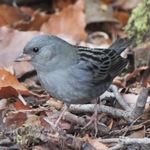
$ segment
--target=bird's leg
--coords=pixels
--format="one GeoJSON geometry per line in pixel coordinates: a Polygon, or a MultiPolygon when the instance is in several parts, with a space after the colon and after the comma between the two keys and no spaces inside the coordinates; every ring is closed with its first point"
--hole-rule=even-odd
{"type": "Polygon", "coordinates": [[[68,106],[65,102],[64,107],[64,108],[59,117],[55,123],[55,127],[57,127],[60,121],[64,115],[64,114],[67,110],[69,106],[69,104],[68,106]]]}
{"type": "Polygon", "coordinates": [[[97,135],[98,131],[97,122],[97,118],[98,112],[97,105],[99,100],[99,96],[97,99],[96,97],[95,104],[94,111],[95,109],[93,116],[92,114],[90,121],[81,129],[84,129],[88,127],[90,124],[91,126],[91,124],[94,120],[95,130],[95,137],[97,135]]]}

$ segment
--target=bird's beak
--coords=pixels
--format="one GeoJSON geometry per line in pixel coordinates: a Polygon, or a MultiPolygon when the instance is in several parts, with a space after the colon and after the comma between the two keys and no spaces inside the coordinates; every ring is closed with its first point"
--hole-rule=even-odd
{"type": "Polygon", "coordinates": [[[28,54],[21,53],[15,60],[15,62],[29,61],[31,60],[31,56],[27,55],[28,54]]]}

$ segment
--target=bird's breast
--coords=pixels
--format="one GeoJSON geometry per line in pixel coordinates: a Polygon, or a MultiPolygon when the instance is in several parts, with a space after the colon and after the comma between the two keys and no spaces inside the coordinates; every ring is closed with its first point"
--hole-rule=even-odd
{"type": "Polygon", "coordinates": [[[59,100],[66,103],[75,104],[80,104],[89,102],[95,98],[99,96],[109,87],[109,83],[104,85],[98,85],[94,86],[92,83],[91,75],[81,70],[72,71],[68,70],[58,70],[56,71],[55,71],[43,74],[39,74],[40,81],[42,85],[50,95],[59,100]]]}

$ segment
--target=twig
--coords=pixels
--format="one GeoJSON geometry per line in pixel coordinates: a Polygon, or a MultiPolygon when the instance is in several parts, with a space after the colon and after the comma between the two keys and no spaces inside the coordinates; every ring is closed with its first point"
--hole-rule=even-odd
{"type": "Polygon", "coordinates": [[[115,96],[115,97],[120,105],[122,106],[124,110],[128,111],[132,110],[131,109],[124,99],[122,97],[118,90],[118,89],[115,85],[111,85],[109,89],[111,89],[113,92],[115,96]]]}
{"type": "Polygon", "coordinates": [[[127,145],[137,144],[141,145],[141,143],[144,145],[149,145],[150,143],[150,139],[148,138],[133,138],[123,137],[119,137],[121,138],[106,139],[99,139],[99,142],[106,143],[119,143],[114,146],[108,149],[111,150],[119,150],[127,145]]]}
{"type": "Polygon", "coordinates": [[[132,117],[133,115],[135,119],[136,118],[142,115],[144,111],[146,102],[147,100],[149,90],[150,92],[150,87],[146,88],[142,88],[138,97],[135,108],[133,109],[131,113],[132,115],[132,117]]]}
{"type": "MultiPolygon", "coordinates": [[[[130,112],[129,112],[122,110],[109,107],[110,106],[99,105],[97,108],[98,113],[104,112],[112,116],[117,116],[115,117],[123,118],[129,122],[131,122],[135,119],[131,116],[130,112]]],[[[94,113],[94,104],[86,104],[82,105],[71,105],[69,109],[71,112],[80,113],[89,112],[94,113]]]]}
{"type": "MultiPolygon", "coordinates": [[[[81,126],[85,126],[89,120],[85,119],[86,118],[75,116],[77,115],[72,114],[69,112],[65,112],[63,119],[69,122],[77,124],[81,126]]],[[[108,134],[109,130],[104,124],[100,123],[98,123],[98,132],[102,134],[100,135],[108,134]]],[[[90,124],[92,125],[88,126],[91,130],[95,130],[95,128],[94,124],[90,124]]]]}

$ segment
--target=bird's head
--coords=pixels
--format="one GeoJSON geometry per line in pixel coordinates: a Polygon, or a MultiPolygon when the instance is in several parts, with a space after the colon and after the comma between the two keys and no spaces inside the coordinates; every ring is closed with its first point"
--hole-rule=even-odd
{"type": "Polygon", "coordinates": [[[63,66],[68,66],[65,64],[69,64],[69,58],[71,58],[73,53],[70,50],[71,45],[70,44],[55,36],[51,35],[41,35],[34,38],[26,44],[22,53],[16,58],[15,62],[29,61],[35,68],[37,70],[42,70],[45,65],[46,68],[46,66],[50,69],[56,68],[60,66],[63,68],[63,66]],[[67,61],[68,59],[68,63],[67,61]]]}

